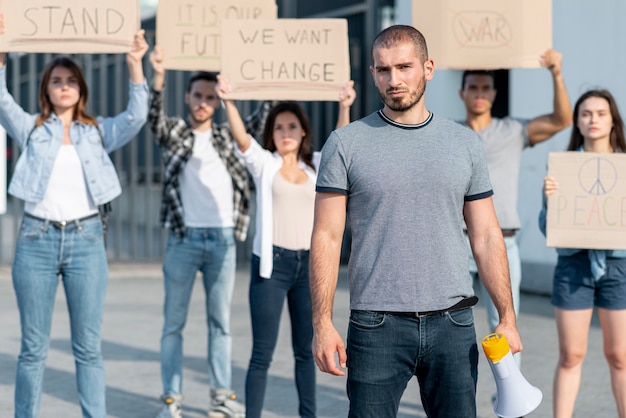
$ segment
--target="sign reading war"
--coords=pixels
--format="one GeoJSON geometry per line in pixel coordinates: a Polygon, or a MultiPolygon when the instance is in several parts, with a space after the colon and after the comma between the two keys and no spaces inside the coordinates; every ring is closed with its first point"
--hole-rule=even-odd
{"type": "Polygon", "coordinates": [[[550,1],[542,0],[439,0],[434,2],[430,0],[412,0],[412,24],[421,31],[427,40],[429,52],[437,68],[466,69],[488,69],[530,67],[538,67],[540,55],[552,45],[552,6],[550,1]]]}
{"type": "Polygon", "coordinates": [[[602,154],[582,152],[562,152],[549,154],[549,174],[559,182],[559,190],[548,199],[547,236],[547,245],[551,247],[595,249],[626,249],[626,154],[602,154]]]}
{"type": "MultiPolygon", "coordinates": [[[[277,7],[274,0],[159,0],[157,12],[157,44],[162,48],[164,55],[164,65],[166,69],[187,70],[220,71],[222,51],[220,37],[221,22],[226,19],[277,19],[277,7]]],[[[230,48],[226,48],[223,52],[230,53],[230,48]]]]}
{"type": "Polygon", "coordinates": [[[232,90],[227,98],[243,100],[306,100],[337,101],[341,88],[350,78],[347,20],[343,19],[279,19],[274,21],[266,20],[230,21],[222,25],[222,48],[228,48],[230,52],[222,57],[222,72],[230,81],[232,90]]]}
{"type": "Polygon", "coordinates": [[[0,10],[4,14],[5,32],[0,37],[0,50],[12,52],[71,53],[124,53],[130,51],[134,35],[140,27],[139,2],[135,0],[109,0],[105,1],[89,0],[0,0],[0,10]]]}

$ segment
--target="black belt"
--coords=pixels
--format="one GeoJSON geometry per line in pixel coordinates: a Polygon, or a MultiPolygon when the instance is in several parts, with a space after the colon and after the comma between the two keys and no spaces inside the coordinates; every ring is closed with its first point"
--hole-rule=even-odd
{"type": "Polygon", "coordinates": [[[84,222],[85,221],[99,216],[99,213],[95,213],[91,215],[81,218],[65,221],[55,221],[41,218],[30,214],[25,212],[24,216],[35,220],[48,223],[59,229],[63,229],[67,226],[84,222]]]}
{"type": "Polygon", "coordinates": [[[426,311],[416,312],[384,312],[387,314],[399,316],[404,316],[417,317],[434,315],[463,309],[474,306],[478,301],[478,296],[473,296],[468,298],[465,298],[454,305],[448,308],[443,309],[439,310],[426,311]]]}

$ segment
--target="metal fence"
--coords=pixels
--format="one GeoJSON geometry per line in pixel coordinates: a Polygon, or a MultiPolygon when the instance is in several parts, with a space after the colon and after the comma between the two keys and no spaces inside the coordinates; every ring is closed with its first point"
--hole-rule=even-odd
{"type": "MultiPolygon", "coordinates": [[[[113,212],[110,218],[107,240],[108,258],[113,261],[162,260],[167,234],[158,223],[160,203],[162,165],[158,148],[154,143],[149,127],[145,126],[137,137],[124,147],[111,155],[117,170],[123,190],[123,194],[112,202],[113,212]]],[[[369,45],[379,26],[371,23],[378,21],[376,0],[368,0],[355,5],[325,12],[313,17],[343,17],[348,19],[352,68],[352,74],[359,97],[352,109],[353,118],[362,116],[378,105],[376,94],[369,81],[368,61],[369,45]]],[[[129,77],[124,54],[105,54],[89,55],[85,54],[72,57],[82,66],[90,90],[88,108],[89,114],[111,116],[126,108],[128,97],[128,83],[129,77]]],[[[38,112],[37,99],[41,70],[54,55],[48,54],[10,55],[7,64],[8,87],[17,102],[27,111],[33,113],[38,112]]],[[[17,234],[23,211],[23,203],[19,200],[9,196],[7,202],[7,213],[0,216],[0,263],[8,263],[12,261],[17,234]]],[[[319,102],[303,103],[311,120],[313,144],[315,149],[319,150],[336,123],[337,103],[319,102]]],[[[167,114],[186,116],[186,110],[183,98],[190,74],[186,72],[172,71],[167,73],[165,105],[167,114]]],[[[9,137],[7,144],[9,158],[7,164],[9,181],[19,154],[18,146],[9,137]]],[[[154,45],[155,18],[142,22],[149,44],[154,45]]],[[[249,233],[248,242],[241,244],[238,253],[240,258],[249,258],[254,227],[254,222],[249,233]]],[[[243,115],[253,110],[258,103],[247,102],[239,104],[243,115]]],[[[150,81],[152,74],[150,65],[146,57],[144,64],[145,77],[150,81]]],[[[217,111],[216,120],[224,120],[223,111],[217,111]]],[[[349,242],[347,238],[343,253],[345,258],[348,252],[349,242]]]]}

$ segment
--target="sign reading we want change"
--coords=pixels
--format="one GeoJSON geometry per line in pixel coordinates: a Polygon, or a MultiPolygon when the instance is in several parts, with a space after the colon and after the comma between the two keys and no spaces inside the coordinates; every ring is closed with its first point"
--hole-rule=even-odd
{"type": "Polygon", "coordinates": [[[445,69],[494,69],[524,67],[531,68],[540,66],[540,55],[552,46],[552,16],[551,1],[539,0],[412,0],[412,23],[426,38],[430,57],[434,60],[436,68],[445,69]]]}
{"type": "Polygon", "coordinates": [[[74,53],[124,53],[130,51],[135,33],[140,29],[139,0],[0,0],[0,10],[4,16],[5,32],[0,37],[0,50],[11,52],[74,53]]]}
{"type": "Polygon", "coordinates": [[[626,154],[601,154],[582,152],[549,153],[548,173],[558,181],[560,189],[548,198],[547,229],[547,245],[551,247],[596,249],[626,249],[626,154]]]}
{"type": "Polygon", "coordinates": [[[163,51],[164,57],[163,66],[168,69],[187,70],[220,71],[222,51],[226,53],[231,53],[231,48],[222,49],[220,34],[221,22],[226,19],[277,19],[277,7],[274,0],[187,0],[183,2],[179,0],[159,0],[156,23],[156,42],[163,51]]]}
{"type": "Polygon", "coordinates": [[[279,19],[275,20],[249,20],[222,22],[222,49],[228,48],[228,53],[222,56],[222,74],[228,78],[233,90],[225,98],[243,100],[275,100],[338,101],[340,90],[350,78],[347,20],[343,19],[279,19]]]}

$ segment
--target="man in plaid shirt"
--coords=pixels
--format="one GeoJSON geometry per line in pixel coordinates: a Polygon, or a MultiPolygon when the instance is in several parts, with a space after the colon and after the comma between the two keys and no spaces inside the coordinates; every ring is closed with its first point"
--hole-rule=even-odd
{"type": "MultiPolygon", "coordinates": [[[[160,219],[164,227],[170,228],[163,268],[165,283],[164,325],[161,342],[161,369],[164,405],[157,418],[180,418],[182,395],[182,333],[186,320],[192,290],[197,271],[202,272],[205,293],[208,330],[208,368],[211,398],[208,417],[245,417],[245,408],[236,401],[231,388],[231,356],[230,311],[236,265],[236,240],[245,241],[249,220],[249,195],[247,170],[235,155],[229,126],[213,123],[213,116],[220,102],[215,89],[216,75],[202,72],[191,77],[185,97],[189,112],[188,119],[166,116],[163,107],[163,93],[165,74],[162,51],[156,46],[150,57],[154,75],[149,120],[164,161],[163,193],[160,219]]],[[[246,122],[249,133],[260,132],[270,106],[263,106],[246,122]]]]}

